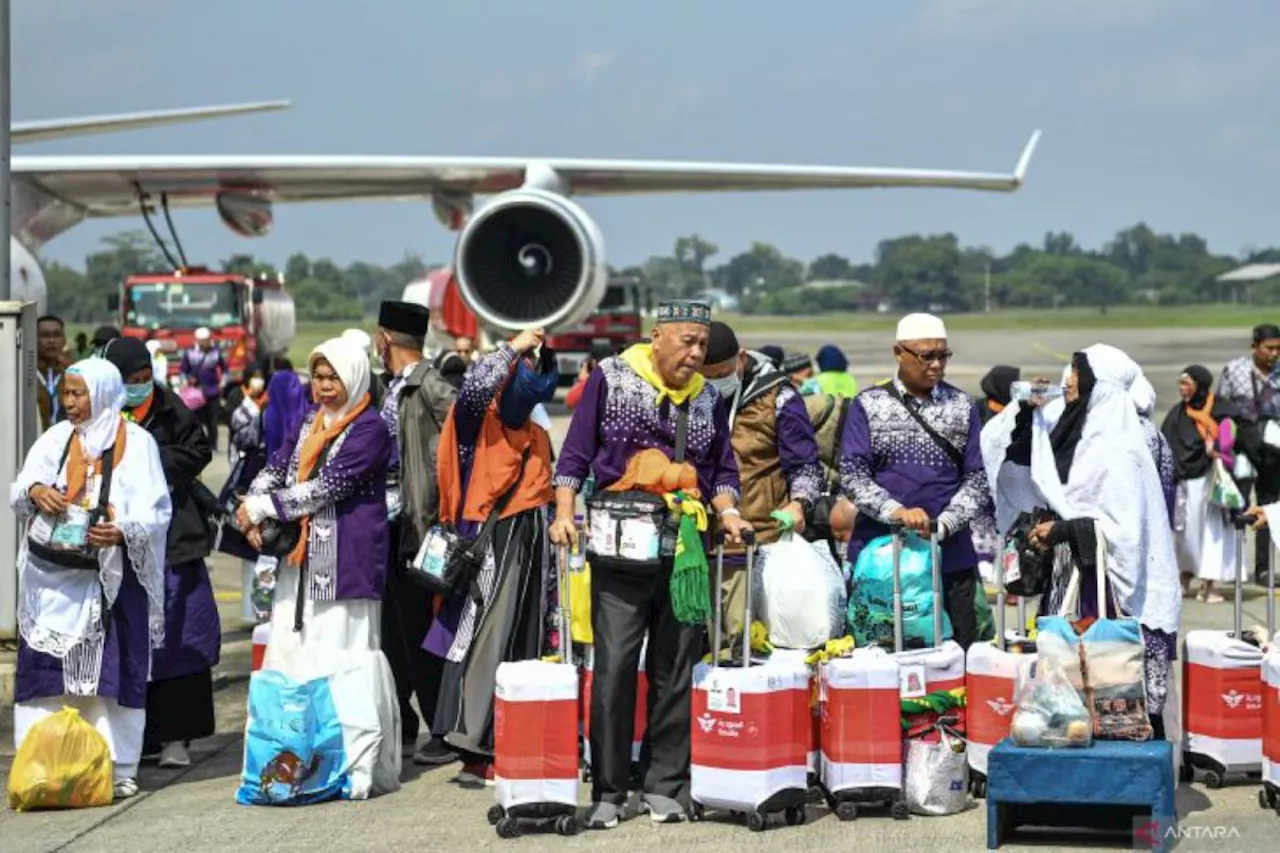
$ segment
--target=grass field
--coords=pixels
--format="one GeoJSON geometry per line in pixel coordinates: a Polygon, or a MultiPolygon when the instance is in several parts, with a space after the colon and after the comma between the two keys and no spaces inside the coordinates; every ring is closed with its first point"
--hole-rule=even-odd
{"type": "MultiPolygon", "coordinates": [[[[1177,307],[1125,306],[1110,309],[1104,314],[1095,309],[1080,309],[995,311],[989,314],[954,314],[945,318],[950,329],[971,331],[1022,329],[1055,329],[1059,330],[1181,328],[1229,328],[1245,330],[1261,322],[1280,322],[1280,306],[1241,306],[1212,304],[1177,307]]],[[[718,316],[740,333],[757,335],[770,332],[828,332],[837,342],[841,333],[888,330],[894,328],[898,314],[831,313],[822,315],[782,317],[723,314],[718,316]]],[[[340,334],[346,328],[361,325],[360,321],[299,323],[297,337],[288,354],[296,366],[303,366],[311,350],[322,341],[340,334]]],[[[92,332],[89,327],[69,327],[69,338],[79,331],[92,332]]],[[[362,328],[372,332],[373,318],[369,318],[362,328]]]]}

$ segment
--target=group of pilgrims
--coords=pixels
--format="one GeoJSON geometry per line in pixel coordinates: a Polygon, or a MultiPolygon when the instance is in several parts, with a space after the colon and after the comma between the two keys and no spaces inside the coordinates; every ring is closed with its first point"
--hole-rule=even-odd
{"type": "MultiPolygon", "coordinates": [[[[1138,364],[1117,348],[1100,343],[1076,352],[1061,379],[1062,395],[1014,399],[1015,367],[993,368],[976,400],[943,378],[953,356],[942,319],[925,313],[902,317],[892,344],[897,374],[859,392],[839,347],[823,347],[816,363],[769,347],[751,351],[699,301],[661,303],[649,339],[595,361],[574,390],[571,422],[557,456],[544,407],[555,395],[559,371],[541,330],[530,330],[451,367],[423,354],[430,312],[416,303],[384,302],[373,335],[334,337],[309,353],[305,380],[282,358],[248,369],[230,412],[231,475],[217,496],[200,481],[214,450],[203,424],[155,372],[145,343],[120,336],[68,367],[46,391],[60,417],[35,441],[9,494],[22,525],[15,739],[67,704],[100,730],[112,752],[116,798],[136,795],[139,762],[186,767],[189,743],[214,733],[212,669],[219,661],[220,624],[206,559],[233,539],[252,566],[254,604],[272,626],[265,667],[305,680],[356,667],[384,715],[377,767],[394,791],[405,757],[425,766],[460,764],[455,783],[480,790],[493,783],[493,696],[498,664],[541,657],[558,647],[556,556],[582,546],[592,561],[590,604],[593,644],[591,828],[609,829],[630,816],[631,792],[655,823],[678,822],[689,813],[691,670],[710,649],[705,624],[716,606],[730,626],[741,617],[745,541],[767,546],[789,532],[825,539],[847,564],[893,525],[941,536],[942,599],[959,646],[977,641],[974,599],[1002,534],[1021,512],[1038,513],[1030,541],[1053,556],[1053,580],[1040,612],[1057,612],[1073,571],[1105,571],[1109,614],[1136,617],[1144,630],[1149,713],[1157,733],[1177,703],[1168,697],[1183,596],[1196,578],[1204,600],[1221,601],[1212,584],[1235,576],[1233,529],[1224,510],[1206,498],[1223,471],[1260,505],[1280,499],[1280,441],[1272,445],[1272,422],[1280,419],[1280,328],[1258,326],[1250,353],[1226,366],[1215,394],[1210,370],[1191,365],[1180,378],[1181,398],[1155,426],[1155,393],[1138,364]],[[655,541],[645,572],[603,553],[583,531],[581,502],[645,494],[680,510],[679,547],[655,541]],[[444,526],[468,540],[488,528],[485,558],[471,593],[446,599],[414,581],[409,568],[432,530],[444,526]],[[636,673],[644,655],[649,716],[637,777],[632,762],[636,673]],[[836,399],[841,413],[833,439],[821,438],[806,401],[817,393],[836,399]],[[724,590],[709,590],[706,553],[721,540],[728,549],[724,590]]],[[[1083,616],[1102,612],[1092,583],[1081,583],[1083,616]]],[[[1267,572],[1265,542],[1256,568],[1267,572]]]]}

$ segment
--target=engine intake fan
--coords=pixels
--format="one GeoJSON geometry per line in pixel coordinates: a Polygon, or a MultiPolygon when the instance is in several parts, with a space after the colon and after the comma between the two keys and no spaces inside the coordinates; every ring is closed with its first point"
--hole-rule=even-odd
{"type": "Polygon", "coordinates": [[[538,189],[521,189],[498,195],[471,219],[457,242],[455,272],[460,294],[484,326],[501,332],[543,327],[551,331],[578,325],[598,306],[606,291],[608,279],[602,235],[596,225],[578,205],[560,194],[538,189]]]}

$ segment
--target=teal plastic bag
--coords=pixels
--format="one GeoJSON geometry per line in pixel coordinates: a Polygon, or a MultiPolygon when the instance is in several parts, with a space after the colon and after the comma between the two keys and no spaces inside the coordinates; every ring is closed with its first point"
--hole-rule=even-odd
{"type": "MultiPolygon", "coordinates": [[[[893,624],[893,537],[887,536],[872,540],[861,550],[854,567],[852,589],[848,609],[849,628],[858,647],[880,644],[892,648],[894,635],[893,624]]],[[[905,646],[933,646],[933,599],[930,543],[911,533],[902,544],[901,579],[903,603],[903,636],[905,646]]],[[[952,638],[952,625],[944,609],[942,615],[943,640],[952,638]]]]}

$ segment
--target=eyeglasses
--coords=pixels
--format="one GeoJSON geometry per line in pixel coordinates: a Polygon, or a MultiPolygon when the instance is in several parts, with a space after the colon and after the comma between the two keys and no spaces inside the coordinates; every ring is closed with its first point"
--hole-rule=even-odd
{"type": "Polygon", "coordinates": [[[917,352],[905,346],[900,344],[902,350],[912,355],[923,364],[930,364],[936,362],[944,365],[950,361],[954,354],[952,350],[932,350],[922,353],[917,352]]]}

